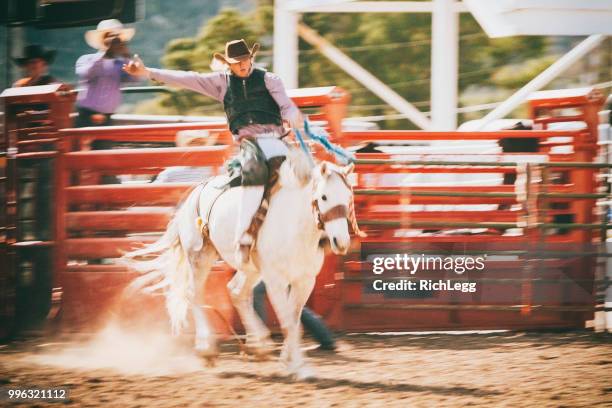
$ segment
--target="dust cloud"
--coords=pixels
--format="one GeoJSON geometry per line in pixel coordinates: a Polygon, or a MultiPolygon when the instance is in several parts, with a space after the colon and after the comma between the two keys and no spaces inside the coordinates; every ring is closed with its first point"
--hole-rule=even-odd
{"type": "Polygon", "coordinates": [[[169,333],[155,329],[126,329],[115,323],[109,323],[106,327],[89,340],[80,344],[72,343],[68,346],[54,345],[41,353],[28,357],[26,362],[72,369],[90,370],[97,369],[110,369],[122,374],[152,376],[159,376],[191,372],[203,369],[204,365],[189,346],[172,337],[169,333]]]}

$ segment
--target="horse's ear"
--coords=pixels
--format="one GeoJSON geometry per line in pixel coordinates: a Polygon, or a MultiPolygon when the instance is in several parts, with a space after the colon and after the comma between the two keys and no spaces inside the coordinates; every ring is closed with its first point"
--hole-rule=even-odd
{"type": "Polygon", "coordinates": [[[354,163],[351,162],[351,163],[344,167],[343,170],[344,175],[347,176],[353,172],[355,167],[354,163]]]}

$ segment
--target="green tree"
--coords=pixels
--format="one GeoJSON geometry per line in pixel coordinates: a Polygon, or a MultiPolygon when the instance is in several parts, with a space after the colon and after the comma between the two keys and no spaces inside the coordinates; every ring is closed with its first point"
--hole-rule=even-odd
{"type": "MultiPolygon", "coordinates": [[[[372,14],[347,13],[343,14],[322,14],[310,13],[302,16],[303,21],[388,85],[403,97],[424,111],[429,110],[430,89],[431,15],[418,13],[372,14]]],[[[547,43],[545,37],[522,37],[498,39],[489,39],[471,15],[462,13],[460,20],[459,92],[476,87],[493,99],[496,93],[487,90],[514,89],[537,74],[537,69],[550,61],[545,54],[547,43]]],[[[221,51],[227,39],[244,38],[250,43],[258,41],[269,45],[272,32],[273,10],[271,0],[260,0],[259,6],[251,13],[245,14],[233,9],[222,10],[219,15],[207,22],[196,37],[176,39],[168,43],[162,62],[168,68],[194,70],[207,73],[213,51],[221,51]]],[[[300,58],[299,73],[300,87],[338,85],[348,90],[352,96],[350,116],[386,115],[397,113],[366,88],[320,54],[304,41],[299,42],[300,58]]],[[[185,114],[204,114],[221,113],[219,106],[209,99],[190,92],[180,92],[159,98],[154,104],[162,107],[161,111],[185,114]]],[[[386,128],[414,128],[407,120],[388,120],[380,124],[386,128]]],[[[269,61],[272,47],[264,47],[256,62],[269,61]]]]}
{"type": "MultiPolygon", "coordinates": [[[[196,37],[190,38],[180,38],[172,40],[167,44],[162,61],[163,68],[204,72],[209,72],[214,52],[223,52],[226,41],[230,38],[244,38],[250,45],[258,39],[260,31],[258,25],[252,21],[249,15],[244,15],[235,9],[228,8],[223,10],[204,25],[196,37]]],[[[218,103],[210,98],[189,91],[181,90],[159,96],[154,100],[143,103],[136,110],[140,112],[191,115],[214,115],[221,114],[222,110],[218,103]]]]}
{"type": "MultiPolygon", "coordinates": [[[[424,111],[429,110],[430,90],[431,16],[427,14],[399,13],[395,14],[346,14],[342,15],[320,14],[309,14],[304,16],[304,22],[316,30],[362,66],[366,68],[403,97],[424,111]]],[[[545,37],[518,37],[506,39],[489,39],[473,17],[463,13],[460,18],[459,93],[473,86],[497,89],[513,89],[517,82],[526,81],[537,75],[537,70],[512,70],[503,76],[495,74],[509,64],[522,65],[526,59],[532,59],[535,63],[545,52],[547,44],[545,37]]],[[[340,70],[312,52],[307,44],[302,43],[300,71],[301,87],[313,83],[334,83],[345,87],[353,94],[351,113],[355,115],[382,115],[397,113],[360,84],[350,79],[340,70]]],[[[406,119],[382,122],[383,127],[394,128],[414,128],[406,119]]]]}

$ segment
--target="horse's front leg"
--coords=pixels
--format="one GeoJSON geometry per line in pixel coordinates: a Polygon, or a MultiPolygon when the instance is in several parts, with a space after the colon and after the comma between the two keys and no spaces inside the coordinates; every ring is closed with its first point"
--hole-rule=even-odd
{"type": "Polygon", "coordinates": [[[239,314],[246,331],[247,339],[247,352],[253,354],[258,357],[263,357],[271,353],[272,349],[272,343],[270,339],[270,331],[254,311],[253,304],[253,289],[255,285],[259,280],[259,274],[253,273],[248,273],[238,270],[228,285],[229,292],[233,303],[239,314]]]}
{"type": "Polygon", "coordinates": [[[302,331],[301,318],[303,309],[314,288],[316,278],[305,277],[291,284],[291,286],[288,298],[293,312],[292,318],[297,328],[289,335],[291,336],[288,340],[290,357],[294,365],[298,370],[298,378],[312,378],[315,374],[314,370],[305,362],[301,347],[303,330],[302,331]]]}
{"type": "MultiPolygon", "coordinates": [[[[305,364],[303,353],[300,347],[301,331],[300,317],[302,308],[306,300],[301,300],[306,289],[303,284],[297,285],[301,287],[296,293],[290,295],[289,286],[286,281],[279,279],[280,273],[272,273],[268,276],[263,277],[267,288],[268,296],[273,306],[282,329],[285,338],[281,355],[281,359],[290,373],[300,380],[311,377],[313,374],[312,370],[305,364]]],[[[294,292],[293,287],[290,292],[294,292]]]]}

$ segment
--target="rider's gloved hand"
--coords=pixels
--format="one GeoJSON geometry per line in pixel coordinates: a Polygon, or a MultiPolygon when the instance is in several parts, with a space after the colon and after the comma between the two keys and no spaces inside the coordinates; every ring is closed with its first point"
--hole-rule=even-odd
{"type": "Polygon", "coordinates": [[[302,114],[298,111],[290,120],[290,125],[293,130],[297,130],[302,133],[304,133],[304,118],[302,114]]]}
{"type": "Polygon", "coordinates": [[[148,76],[149,72],[143,62],[136,53],[131,60],[126,64],[122,67],[124,71],[131,75],[138,76],[148,76]]]}

